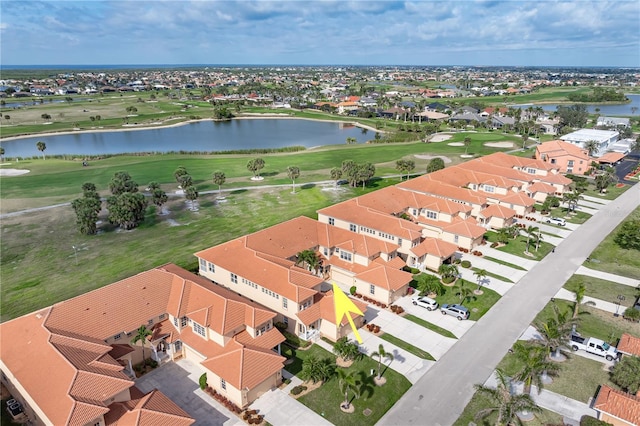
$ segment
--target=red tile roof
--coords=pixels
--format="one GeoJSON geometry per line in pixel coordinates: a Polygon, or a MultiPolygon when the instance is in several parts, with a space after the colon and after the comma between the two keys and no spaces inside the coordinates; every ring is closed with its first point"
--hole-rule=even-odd
{"type": "Polygon", "coordinates": [[[510,218],[515,217],[516,211],[510,208],[497,204],[493,204],[488,207],[480,212],[479,215],[485,218],[495,217],[504,218],[510,218]]]}
{"type": "Polygon", "coordinates": [[[603,412],[624,420],[632,425],[636,425],[640,424],[640,399],[636,396],[613,389],[606,385],[601,385],[599,392],[593,406],[597,411],[603,412]]]}
{"type": "Polygon", "coordinates": [[[631,355],[640,356],[640,338],[631,335],[625,332],[621,337],[619,342],[617,346],[618,351],[622,352],[626,354],[631,355]]]}
{"type": "Polygon", "coordinates": [[[356,278],[387,290],[398,290],[410,282],[413,278],[411,274],[401,270],[380,265],[369,269],[356,275],[356,278]]]}
{"type": "Polygon", "coordinates": [[[457,245],[441,240],[433,238],[428,238],[417,246],[411,249],[411,252],[418,257],[421,257],[427,254],[437,257],[441,259],[446,259],[453,255],[457,250],[457,245]]]}

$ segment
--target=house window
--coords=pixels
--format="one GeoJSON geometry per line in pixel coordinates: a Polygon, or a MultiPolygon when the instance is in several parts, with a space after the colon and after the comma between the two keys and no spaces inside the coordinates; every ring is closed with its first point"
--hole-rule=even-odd
{"type": "Polygon", "coordinates": [[[329,218],[328,221],[329,225],[335,225],[335,219],[333,218],[329,218]]]}
{"type": "Polygon", "coordinates": [[[151,318],[148,322],[148,325],[151,326],[154,324],[154,320],[152,319],[151,318]]]}
{"type": "Polygon", "coordinates": [[[551,161],[551,164],[556,164],[556,159],[551,159],[550,163],[551,161]]]}
{"type": "Polygon", "coordinates": [[[488,185],[484,185],[484,188],[485,192],[494,193],[495,189],[493,186],[488,185]]]}
{"type": "Polygon", "coordinates": [[[536,174],[536,170],[532,168],[528,168],[527,171],[527,173],[532,174],[536,174]]]}
{"type": "Polygon", "coordinates": [[[161,320],[165,319],[167,315],[164,313],[160,315],[159,318],[161,320]]]}
{"type": "Polygon", "coordinates": [[[343,251],[341,251],[340,254],[340,258],[347,261],[351,262],[352,258],[352,257],[351,253],[343,251]]]}
{"type": "Polygon", "coordinates": [[[215,273],[215,265],[211,263],[208,263],[208,268],[209,272],[214,273],[215,273]]]}
{"type": "Polygon", "coordinates": [[[193,328],[196,333],[204,337],[206,336],[205,328],[199,324],[195,322],[193,322],[193,328]]]}
{"type": "Polygon", "coordinates": [[[200,268],[202,270],[206,270],[207,261],[206,260],[201,258],[200,260],[199,258],[200,268]]]}
{"type": "Polygon", "coordinates": [[[176,328],[178,327],[178,318],[176,317],[173,318],[173,323],[176,328]]]}
{"type": "Polygon", "coordinates": [[[427,211],[426,214],[427,218],[435,220],[437,219],[437,212],[433,211],[427,211]]]}
{"type": "Polygon", "coordinates": [[[349,226],[349,230],[353,232],[356,232],[357,230],[357,228],[355,224],[350,224],[349,226]]]}
{"type": "Polygon", "coordinates": [[[288,300],[287,298],[283,298],[282,301],[282,305],[283,309],[288,309],[288,300]]]}
{"type": "Polygon", "coordinates": [[[181,327],[183,327],[187,326],[188,320],[189,319],[185,316],[183,316],[180,323],[181,327]]]}
{"type": "Polygon", "coordinates": [[[413,209],[412,212],[413,215],[416,216],[418,215],[418,213],[417,209],[413,209]]]}
{"type": "Polygon", "coordinates": [[[574,165],[574,160],[569,160],[567,164],[568,167],[573,167],[574,165]]]}
{"type": "Polygon", "coordinates": [[[226,383],[225,379],[221,378],[220,381],[220,383],[221,389],[226,390],[226,383]]]}
{"type": "Polygon", "coordinates": [[[459,239],[459,237],[460,236],[456,235],[454,237],[454,243],[458,243],[459,239]]]}
{"type": "Polygon", "coordinates": [[[122,333],[119,333],[114,336],[114,340],[117,340],[121,338],[122,337],[122,333]]]}
{"type": "Polygon", "coordinates": [[[289,322],[289,321],[288,317],[284,316],[283,317],[283,322],[287,327],[289,322]]]}
{"type": "Polygon", "coordinates": [[[231,282],[237,284],[238,282],[238,278],[236,274],[232,273],[230,273],[231,282]]]}
{"type": "Polygon", "coordinates": [[[398,245],[401,246],[402,246],[403,240],[400,238],[398,238],[398,245]]]}
{"type": "Polygon", "coordinates": [[[375,294],[375,287],[374,285],[370,285],[370,294],[375,294]]]}
{"type": "Polygon", "coordinates": [[[323,250],[325,256],[328,256],[329,254],[328,248],[325,247],[323,250]]]}

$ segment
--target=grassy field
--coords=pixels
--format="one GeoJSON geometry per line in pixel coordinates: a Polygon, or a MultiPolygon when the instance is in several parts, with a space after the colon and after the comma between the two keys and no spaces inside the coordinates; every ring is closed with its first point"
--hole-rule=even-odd
{"type": "MultiPolygon", "coordinates": [[[[482,410],[491,406],[491,401],[479,394],[475,394],[465,408],[463,412],[453,425],[456,426],[469,426],[473,422],[478,425],[492,425],[496,424],[497,414],[493,413],[484,419],[474,419],[475,415],[482,410]]],[[[556,413],[543,409],[542,413],[538,414],[534,419],[525,423],[528,426],[538,426],[563,425],[562,416],[556,413]]]]}
{"type": "Polygon", "coordinates": [[[614,303],[618,302],[617,296],[621,295],[626,298],[620,303],[622,307],[632,306],[638,294],[638,289],[626,285],[588,276],[580,275],[574,275],[565,283],[564,288],[571,291],[575,291],[580,284],[584,284],[586,289],[585,295],[614,303]]]}
{"type": "MultiPolygon", "coordinates": [[[[444,286],[445,291],[443,295],[434,297],[441,307],[444,303],[452,304],[461,304],[468,308],[470,312],[469,319],[475,321],[479,319],[500,299],[500,295],[494,291],[487,288],[482,288],[483,294],[481,295],[472,295],[469,300],[461,302],[460,297],[455,293],[459,290],[457,284],[452,287],[444,286]]],[[[477,288],[477,284],[468,281],[468,285],[473,289],[477,288]]]]}
{"type": "MultiPolygon", "coordinates": [[[[600,310],[590,306],[582,305],[580,309],[579,320],[576,330],[584,336],[599,338],[615,346],[623,333],[629,333],[638,336],[640,332],[640,327],[637,323],[633,323],[622,318],[622,316],[614,317],[611,313],[600,310]]],[[[533,324],[543,321],[547,318],[551,318],[553,314],[553,307],[554,303],[562,312],[573,310],[573,302],[556,299],[554,302],[549,302],[545,307],[536,317],[533,324]]]]}
{"type": "MultiPolygon", "coordinates": [[[[590,255],[591,260],[583,265],[589,268],[612,273],[636,279],[640,279],[640,253],[636,250],[620,248],[614,241],[615,235],[622,226],[622,222],[611,234],[606,237],[590,255]]],[[[624,220],[636,219],[640,219],[640,207],[638,207],[624,220]]]]}
{"type": "MultiPolygon", "coordinates": [[[[498,250],[532,260],[540,260],[546,256],[554,247],[553,245],[544,241],[544,235],[537,252],[535,249],[535,245],[532,237],[531,239],[529,249],[529,255],[525,255],[527,236],[521,235],[514,239],[510,239],[506,245],[495,248],[498,250]]],[[[497,241],[497,232],[489,232],[485,234],[488,242],[492,243],[497,241]]]]}

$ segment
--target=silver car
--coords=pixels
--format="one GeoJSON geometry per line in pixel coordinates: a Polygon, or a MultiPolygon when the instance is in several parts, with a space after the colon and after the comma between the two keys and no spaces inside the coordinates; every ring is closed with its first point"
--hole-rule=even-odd
{"type": "Polygon", "coordinates": [[[443,304],[441,308],[441,313],[444,315],[450,315],[456,317],[460,321],[464,319],[468,319],[469,315],[469,310],[462,305],[456,304],[443,304]]]}

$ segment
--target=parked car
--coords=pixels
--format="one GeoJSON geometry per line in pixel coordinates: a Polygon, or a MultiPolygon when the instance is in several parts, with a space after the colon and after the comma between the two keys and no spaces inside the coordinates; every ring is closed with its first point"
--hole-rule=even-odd
{"type": "Polygon", "coordinates": [[[425,308],[429,311],[431,311],[438,308],[438,303],[434,300],[428,297],[424,296],[420,297],[421,296],[417,296],[412,298],[412,301],[413,305],[421,306],[421,307],[425,308]]]}
{"type": "Polygon", "coordinates": [[[566,223],[565,219],[556,217],[551,217],[546,219],[546,222],[560,226],[565,226],[566,224],[566,223]]]}
{"type": "Polygon", "coordinates": [[[601,340],[592,337],[584,338],[586,337],[581,337],[579,333],[575,332],[571,334],[569,343],[573,351],[583,350],[589,353],[604,357],[609,361],[619,358],[619,354],[616,348],[601,340]]]}
{"type": "Polygon", "coordinates": [[[441,308],[441,313],[444,315],[451,315],[455,317],[459,320],[468,319],[469,315],[469,310],[462,305],[456,304],[443,304],[441,308]]]}

